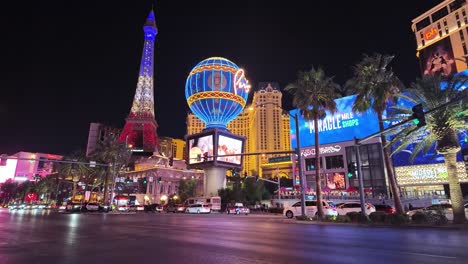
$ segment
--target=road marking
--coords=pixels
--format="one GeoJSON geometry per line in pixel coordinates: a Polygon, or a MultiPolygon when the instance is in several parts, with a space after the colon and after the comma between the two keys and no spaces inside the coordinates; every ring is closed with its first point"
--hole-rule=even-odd
{"type": "Polygon", "coordinates": [[[432,257],[444,258],[451,259],[455,259],[458,257],[448,256],[436,255],[421,253],[409,252],[405,252],[408,254],[423,256],[432,257]]]}

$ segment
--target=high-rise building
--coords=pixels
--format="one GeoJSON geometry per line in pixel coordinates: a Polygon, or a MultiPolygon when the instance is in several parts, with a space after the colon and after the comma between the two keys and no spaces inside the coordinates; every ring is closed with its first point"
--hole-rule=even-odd
{"type": "Polygon", "coordinates": [[[132,106],[122,133],[119,140],[128,144],[131,144],[134,151],[155,152],[157,145],[157,129],[158,125],[155,119],[154,108],[153,73],[154,44],[156,36],[158,32],[153,11],[151,11],[147,18],[144,28],[144,44],[137,86],[132,106]]]}
{"type": "MultiPolygon", "coordinates": [[[[288,113],[283,113],[282,104],[282,95],[278,83],[272,82],[264,82],[259,83],[258,90],[254,93],[251,105],[246,106],[243,112],[226,126],[232,133],[246,137],[245,149],[244,153],[286,151],[291,150],[290,137],[290,122],[288,113]]],[[[254,155],[244,156],[243,173],[250,175],[258,175],[262,177],[274,177],[278,176],[292,178],[292,173],[291,160],[288,154],[268,154],[266,155],[254,155]]],[[[187,117],[187,135],[199,133],[205,128],[205,124],[193,114],[189,113],[187,117]]]]}
{"type": "Polygon", "coordinates": [[[59,155],[43,153],[38,153],[26,152],[22,151],[12,155],[7,158],[5,166],[0,166],[0,183],[2,183],[8,179],[12,179],[18,182],[22,182],[27,180],[32,181],[37,181],[41,178],[43,178],[51,174],[56,173],[56,161],[62,160],[63,156],[59,155]]]}
{"type": "Polygon", "coordinates": [[[160,153],[167,157],[172,157],[176,159],[184,159],[184,155],[185,141],[181,139],[177,139],[168,137],[159,137],[158,144],[158,149],[160,153]]]}
{"type": "Polygon", "coordinates": [[[92,123],[91,122],[89,131],[87,147],[86,152],[86,156],[89,157],[96,149],[97,145],[101,142],[105,141],[108,137],[113,136],[119,135],[123,131],[120,129],[105,125],[101,123],[92,123]]]}
{"type": "Polygon", "coordinates": [[[423,75],[434,73],[440,73],[447,75],[462,71],[468,68],[468,49],[467,45],[468,41],[468,5],[467,7],[468,0],[445,0],[416,18],[412,20],[412,29],[415,34],[417,49],[417,55],[420,61],[421,71],[423,75]]]}

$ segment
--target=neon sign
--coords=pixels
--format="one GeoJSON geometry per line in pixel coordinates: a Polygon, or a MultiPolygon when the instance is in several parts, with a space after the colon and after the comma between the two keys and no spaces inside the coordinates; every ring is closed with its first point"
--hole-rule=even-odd
{"type": "Polygon", "coordinates": [[[247,94],[250,90],[251,86],[248,81],[245,77],[244,70],[242,69],[240,69],[235,73],[234,78],[234,90],[235,94],[237,94],[237,90],[235,89],[244,89],[244,90],[247,94]],[[244,80],[245,80],[245,82],[241,82],[244,80]]]}
{"type": "Polygon", "coordinates": [[[428,29],[423,35],[424,35],[424,40],[430,40],[434,39],[437,35],[438,34],[438,30],[435,28],[430,28],[432,29],[428,29]]]}

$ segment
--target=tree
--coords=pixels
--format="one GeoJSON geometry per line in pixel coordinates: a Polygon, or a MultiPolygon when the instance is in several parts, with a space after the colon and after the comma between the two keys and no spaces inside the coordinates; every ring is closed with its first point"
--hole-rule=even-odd
{"type": "Polygon", "coordinates": [[[196,193],[197,181],[194,179],[187,180],[181,179],[179,183],[178,193],[179,195],[180,201],[186,201],[188,198],[196,196],[196,193]]]}
{"type": "Polygon", "coordinates": [[[109,176],[112,175],[112,182],[114,182],[116,177],[118,176],[120,172],[130,161],[131,153],[124,142],[119,142],[117,134],[109,134],[103,141],[99,141],[95,151],[91,154],[91,158],[99,163],[103,163],[108,165],[110,167],[103,167],[101,166],[96,168],[97,171],[96,174],[99,180],[103,182],[104,190],[103,200],[106,204],[108,200],[109,180],[109,176]]]}
{"type": "Polygon", "coordinates": [[[294,95],[293,100],[293,106],[299,108],[300,114],[307,120],[313,120],[314,125],[316,162],[315,167],[315,173],[318,215],[321,220],[324,218],[321,190],[321,180],[319,164],[320,157],[319,148],[320,144],[318,122],[326,117],[327,111],[333,115],[336,111],[336,104],[334,100],[337,96],[335,93],[339,85],[333,82],[333,78],[327,77],[323,69],[311,67],[313,68],[309,71],[300,71],[295,82],[287,85],[285,90],[290,92],[294,95]]]}
{"type": "MultiPolygon", "coordinates": [[[[357,96],[352,109],[357,112],[364,112],[371,108],[377,114],[380,132],[384,130],[383,114],[390,102],[394,100],[394,95],[399,91],[398,87],[401,87],[401,82],[389,67],[390,62],[393,60],[394,56],[388,55],[382,55],[377,53],[371,56],[364,54],[362,60],[354,66],[354,77],[346,83],[355,87],[357,96]]],[[[400,197],[398,188],[387,144],[386,136],[382,132],[381,139],[383,149],[385,165],[397,213],[403,214],[404,212],[400,197]]]]}
{"type": "Polygon", "coordinates": [[[73,162],[69,163],[60,163],[58,170],[59,175],[62,176],[63,179],[72,181],[73,185],[72,195],[72,199],[74,199],[77,192],[77,184],[83,177],[87,177],[92,170],[86,163],[88,163],[85,154],[82,150],[72,152],[71,154],[64,156],[64,160],[73,162]]]}
{"type": "Polygon", "coordinates": [[[7,203],[13,198],[15,198],[18,186],[18,183],[16,182],[12,179],[8,179],[1,185],[0,189],[2,193],[3,203],[7,203]]]}
{"type": "MultiPolygon", "coordinates": [[[[413,152],[409,159],[413,160],[420,152],[426,153],[435,145],[436,151],[444,156],[445,164],[447,169],[450,195],[454,216],[454,223],[461,223],[465,221],[464,204],[456,166],[456,155],[461,149],[458,139],[458,134],[462,132],[466,132],[468,128],[467,118],[468,112],[467,106],[462,102],[450,104],[426,115],[426,126],[418,127],[411,125],[402,126],[393,132],[395,135],[389,143],[389,145],[394,147],[393,154],[402,150],[416,142],[413,152]]],[[[399,97],[416,105],[421,103],[426,111],[437,107],[458,98],[467,97],[466,90],[462,91],[462,87],[468,83],[468,77],[460,75],[453,75],[446,77],[439,75],[426,75],[421,79],[417,79],[405,93],[398,94],[399,97]],[[441,84],[446,87],[441,90],[441,84]]],[[[412,109],[404,106],[394,106],[390,120],[399,120],[406,119],[412,116],[412,109]]]]}
{"type": "Polygon", "coordinates": [[[34,189],[34,182],[32,182],[28,180],[25,181],[18,185],[17,190],[17,196],[23,203],[25,199],[26,198],[26,194],[36,191],[34,189]]]}
{"type": "Polygon", "coordinates": [[[50,193],[54,193],[56,197],[57,185],[57,175],[53,174],[50,174],[45,177],[41,178],[36,184],[36,190],[38,193],[38,195],[42,194],[46,195],[48,199],[50,199],[50,193]]]}

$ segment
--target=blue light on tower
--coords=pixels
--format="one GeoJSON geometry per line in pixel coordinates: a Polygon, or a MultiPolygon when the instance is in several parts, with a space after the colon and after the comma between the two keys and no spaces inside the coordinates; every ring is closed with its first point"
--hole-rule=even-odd
{"type": "Polygon", "coordinates": [[[241,113],[247,101],[250,88],[249,83],[244,74],[244,70],[239,68],[236,64],[222,57],[213,57],[204,60],[197,64],[191,71],[186,81],[185,92],[187,102],[192,112],[206,124],[206,128],[215,128],[226,129],[227,124],[241,113]]]}

